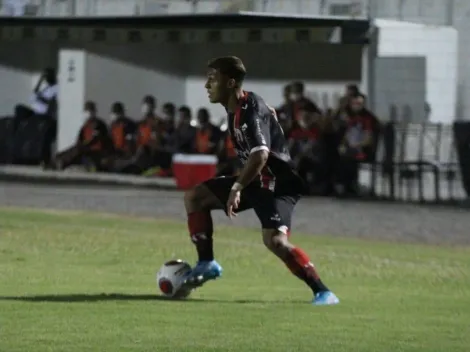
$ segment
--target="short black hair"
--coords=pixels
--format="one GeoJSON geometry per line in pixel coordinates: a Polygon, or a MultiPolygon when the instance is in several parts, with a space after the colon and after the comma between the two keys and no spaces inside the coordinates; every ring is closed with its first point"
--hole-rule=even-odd
{"type": "Polygon", "coordinates": [[[350,84],[348,85],[347,86],[347,90],[352,92],[352,94],[359,94],[360,92],[359,87],[355,84],[350,84]]]}
{"type": "Polygon", "coordinates": [[[291,84],[291,91],[298,93],[304,93],[305,89],[305,86],[303,82],[299,81],[296,81],[291,84]]]}
{"type": "Polygon", "coordinates": [[[192,112],[191,114],[191,109],[187,106],[182,106],[179,108],[179,112],[183,114],[184,114],[185,117],[187,117],[191,118],[192,112]]]}
{"type": "Polygon", "coordinates": [[[225,56],[223,57],[219,57],[212,59],[208,62],[208,68],[211,68],[217,70],[222,74],[228,76],[230,79],[234,79],[237,83],[242,83],[246,75],[246,69],[241,59],[235,56],[225,56]]]}
{"type": "Polygon", "coordinates": [[[176,108],[174,104],[169,102],[168,102],[164,104],[162,108],[164,109],[162,110],[167,110],[172,114],[174,114],[176,110],[176,108]]]}
{"type": "Polygon", "coordinates": [[[197,117],[200,118],[201,116],[205,118],[210,120],[210,114],[208,109],[206,108],[200,108],[197,113],[197,117]]]}
{"type": "Polygon", "coordinates": [[[113,103],[111,108],[112,112],[119,113],[125,114],[125,108],[123,103],[118,101],[113,103]]]}
{"type": "Polygon", "coordinates": [[[147,95],[143,98],[143,102],[154,105],[155,107],[156,103],[156,100],[154,96],[150,95],[147,95]]]}
{"type": "Polygon", "coordinates": [[[88,110],[92,112],[96,112],[97,110],[96,103],[93,101],[86,101],[84,106],[86,110],[88,110]]]}

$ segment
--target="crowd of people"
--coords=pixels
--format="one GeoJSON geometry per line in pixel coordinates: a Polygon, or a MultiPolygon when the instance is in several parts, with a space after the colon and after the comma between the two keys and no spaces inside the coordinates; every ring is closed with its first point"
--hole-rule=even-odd
{"type": "MultiPolygon", "coordinates": [[[[127,116],[125,106],[120,102],[115,102],[110,109],[112,121],[109,127],[98,115],[96,103],[89,100],[84,107],[85,121],[74,146],[57,154],[48,167],[56,169],[64,169],[75,164],[81,164],[89,170],[108,172],[172,177],[172,158],[175,153],[216,155],[219,161],[218,170],[219,175],[233,175],[239,171],[238,160],[226,128],[212,124],[210,115],[207,109],[201,108],[197,111],[195,121],[190,107],[186,106],[177,107],[171,103],[164,103],[161,114],[157,113],[157,100],[149,95],[142,99],[142,119],[137,122],[127,116]]],[[[295,166],[302,177],[307,181],[313,194],[357,193],[358,164],[370,160],[373,156],[378,120],[366,107],[366,98],[354,84],[348,86],[337,107],[323,111],[312,101],[305,96],[303,82],[294,82],[284,87],[284,102],[276,109],[278,118],[283,128],[295,166]]]]}

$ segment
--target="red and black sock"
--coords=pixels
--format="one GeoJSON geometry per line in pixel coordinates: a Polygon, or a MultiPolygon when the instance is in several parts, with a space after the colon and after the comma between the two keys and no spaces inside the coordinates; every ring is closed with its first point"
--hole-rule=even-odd
{"type": "Polygon", "coordinates": [[[300,248],[295,247],[290,250],[288,255],[286,259],[284,260],[286,265],[290,270],[293,274],[306,283],[312,290],[315,293],[327,291],[329,290],[322,282],[314,266],[311,262],[307,254],[300,248]]]}
{"type": "Polygon", "coordinates": [[[210,261],[214,259],[213,248],[213,224],[211,214],[209,211],[199,211],[188,214],[188,227],[190,235],[192,241],[195,245],[198,253],[199,261],[210,261]]]}

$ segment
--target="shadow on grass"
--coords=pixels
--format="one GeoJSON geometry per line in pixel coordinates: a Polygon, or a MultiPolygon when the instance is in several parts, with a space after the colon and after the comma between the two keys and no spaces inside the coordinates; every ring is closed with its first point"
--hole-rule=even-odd
{"type": "Polygon", "coordinates": [[[305,304],[305,301],[278,301],[241,299],[225,300],[196,298],[178,299],[173,299],[158,295],[147,295],[131,294],[111,293],[109,294],[103,293],[101,294],[63,294],[39,295],[17,296],[0,296],[0,300],[5,301],[12,301],[35,302],[42,303],[46,302],[65,303],[87,303],[109,301],[159,301],[197,303],[219,303],[252,304],[296,304],[300,303],[305,304]]]}

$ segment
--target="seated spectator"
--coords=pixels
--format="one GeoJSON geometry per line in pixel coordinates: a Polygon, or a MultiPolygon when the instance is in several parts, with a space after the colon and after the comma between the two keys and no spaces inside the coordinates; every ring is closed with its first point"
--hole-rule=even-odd
{"type": "Polygon", "coordinates": [[[173,144],[174,142],[174,151],[178,153],[192,154],[196,152],[195,148],[196,138],[197,129],[192,125],[192,114],[190,108],[186,106],[179,107],[179,117],[177,126],[174,133],[173,144]]]}
{"type": "Polygon", "coordinates": [[[297,122],[300,118],[302,111],[308,111],[312,113],[317,115],[321,115],[322,113],[318,106],[304,95],[305,93],[305,85],[301,82],[294,82],[290,89],[290,98],[292,105],[293,103],[292,109],[292,113],[293,123],[297,122]]]}
{"type": "Polygon", "coordinates": [[[220,139],[220,129],[215,126],[210,122],[210,118],[209,111],[204,108],[200,108],[197,114],[197,117],[199,124],[196,135],[196,153],[203,154],[210,154],[214,155],[217,154],[218,147],[220,139]]]}
{"type": "Polygon", "coordinates": [[[161,141],[158,131],[158,121],[155,114],[155,99],[151,96],[147,96],[143,98],[142,107],[142,112],[143,116],[142,120],[137,123],[135,140],[136,142],[136,152],[129,161],[129,166],[122,172],[140,174],[145,172],[157,164],[156,160],[161,141]]]}
{"type": "Polygon", "coordinates": [[[176,124],[175,120],[176,116],[176,108],[174,104],[170,103],[165,103],[162,108],[163,112],[162,114],[162,118],[159,122],[158,130],[161,135],[161,139],[162,147],[169,150],[173,148],[173,141],[176,124]]]}
{"type": "Polygon", "coordinates": [[[104,121],[97,116],[96,103],[89,101],[84,104],[84,114],[85,122],[79,132],[76,144],[70,148],[64,151],[59,153],[53,161],[51,166],[56,169],[63,169],[73,165],[84,165],[93,170],[103,170],[103,160],[109,156],[112,150],[112,145],[108,129],[104,121]]]}
{"type": "Polygon", "coordinates": [[[276,113],[280,124],[285,134],[288,135],[292,124],[293,116],[293,104],[290,99],[291,93],[291,84],[284,86],[283,93],[283,104],[276,109],[276,113]]]}
{"type": "Polygon", "coordinates": [[[350,98],[349,105],[346,110],[348,115],[348,123],[339,148],[339,153],[340,159],[339,163],[338,178],[341,193],[356,194],[358,190],[358,180],[359,162],[367,160],[368,154],[373,150],[374,126],[378,125],[378,120],[375,115],[365,108],[365,100],[363,95],[359,93],[350,98]]]}
{"type": "Polygon", "coordinates": [[[159,146],[160,142],[158,132],[159,125],[159,121],[155,113],[156,105],[156,99],[152,96],[148,95],[143,98],[142,103],[142,120],[137,124],[136,131],[137,134],[135,139],[136,139],[137,154],[145,153],[146,154],[152,154],[159,146]]]}
{"type": "Polygon", "coordinates": [[[137,151],[132,157],[126,160],[124,159],[120,160],[121,169],[120,172],[131,174],[138,174],[146,176],[150,176],[154,175],[159,176],[165,176],[170,175],[169,170],[171,169],[172,155],[171,153],[164,150],[162,146],[162,132],[158,129],[162,128],[160,121],[155,118],[154,115],[149,114],[142,120],[138,123],[136,141],[137,151]]]}
{"type": "Polygon", "coordinates": [[[157,120],[158,116],[156,115],[156,111],[157,105],[155,97],[151,96],[152,95],[148,95],[143,98],[141,107],[141,111],[143,119],[153,119],[157,120]]]}
{"type": "Polygon", "coordinates": [[[323,155],[321,135],[321,120],[318,116],[315,111],[309,111],[307,106],[300,110],[298,120],[296,125],[290,132],[288,140],[289,149],[294,163],[300,176],[304,179],[309,186],[312,192],[321,192],[320,188],[324,185],[325,181],[323,164],[323,155]]]}
{"type": "Polygon", "coordinates": [[[359,94],[360,94],[359,87],[355,84],[350,84],[346,86],[346,87],[344,95],[341,97],[338,103],[337,112],[344,112],[347,108],[349,106],[349,102],[350,98],[351,98],[359,94]]]}
{"type": "Polygon", "coordinates": [[[232,142],[232,139],[230,134],[227,129],[221,136],[218,146],[217,154],[218,158],[217,175],[220,176],[230,176],[237,175],[240,170],[241,166],[232,142]]]}
{"type": "Polygon", "coordinates": [[[135,140],[137,148],[135,154],[129,157],[122,157],[116,161],[115,167],[119,168],[119,172],[130,174],[141,174],[147,176],[155,175],[160,176],[170,176],[172,157],[172,153],[164,148],[163,141],[165,131],[165,127],[161,120],[156,117],[154,113],[154,107],[155,105],[153,97],[148,96],[143,99],[143,106],[142,111],[145,117],[137,124],[135,140]]]}
{"type": "Polygon", "coordinates": [[[55,71],[51,68],[45,69],[35,87],[31,101],[31,106],[29,107],[20,104],[15,107],[15,117],[20,118],[29,118],[33,116],[52,118],[55,120],[57,117],[57,100],[58,86],[55,71]]]}
{"type": "Polygon", "coordinates": [[[123,172],[127,173],[129,167],[133,167],[133,158],[135,155],[137,148],[136,142],[137,134],[137,124],[128,117],[126,116],[124,104],[120,102],[114,102],[111,107],[111,112],[110,116],[112,120],[111,125],[111,137],[113,149],[113,155],[104,161],[107,170],[113,172],[123,172]]]}
{"type": "Polygon", "coordinates": [[[130,157],[136,152],[136,138],[137,124],[128,117],[126,116],[124,104],[120,102],[114,102],[111,108],[111,134],[115,156],[120,157],[130,157]]]}

